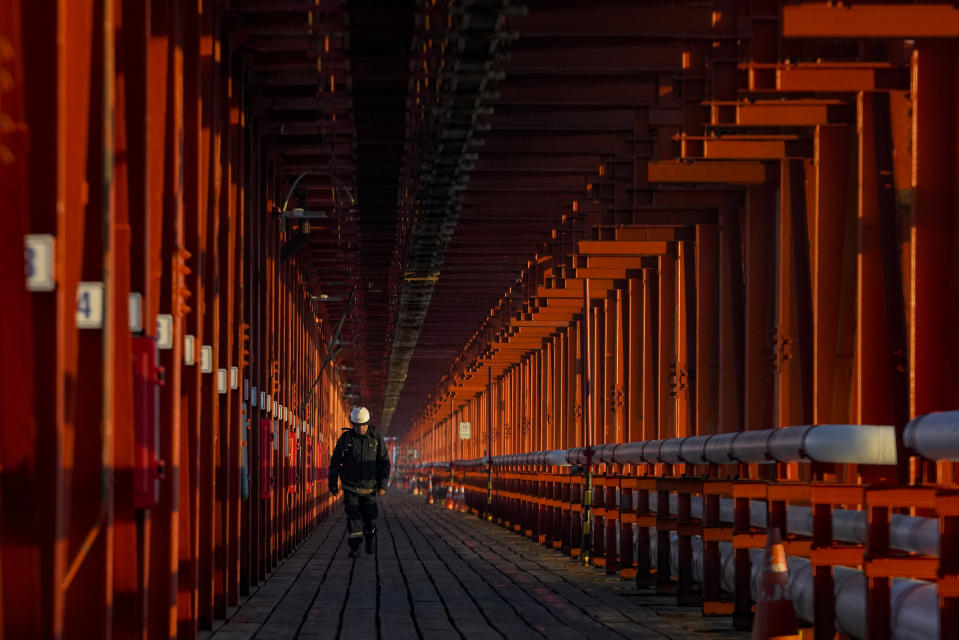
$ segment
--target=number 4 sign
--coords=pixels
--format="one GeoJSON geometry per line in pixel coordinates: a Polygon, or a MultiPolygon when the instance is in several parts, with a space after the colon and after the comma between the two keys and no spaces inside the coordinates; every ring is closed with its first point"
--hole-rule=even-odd
{"type": "Polygon", "coordinates": [[[77,287],[76,310],[76,327],[82,329],[99,329],[103,328],[104,306],[104,284],[100,282],[80,282],[77,287]]]}

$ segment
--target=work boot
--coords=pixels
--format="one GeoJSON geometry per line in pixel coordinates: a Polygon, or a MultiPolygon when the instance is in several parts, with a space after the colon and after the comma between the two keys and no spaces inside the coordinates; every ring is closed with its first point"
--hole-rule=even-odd
{"type": "Polygon", "coordinates": [[[360,556],[359,548],[361,543],[361,538],[357,536],[358,537],[352,537],[348,539],[348,543],[350,548],[348,555],[351,558],[355,558],[360,556]]]}
{"type": "Polygon", "coordinates": [[[367,554],[373,554],[374,550],[375,536],[375,528],[373,530],[365,534],[365,549],[367,554]]]}

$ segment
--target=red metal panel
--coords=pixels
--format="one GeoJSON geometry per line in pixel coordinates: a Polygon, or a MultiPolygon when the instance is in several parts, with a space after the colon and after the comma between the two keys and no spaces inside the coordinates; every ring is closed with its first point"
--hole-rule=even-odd
{"type": "Polygon", "coordinates": [[[54,533],[43,526],[56,526],[56,511],[48,507],[38,512],[35,507],[54,497],[59,461],[57,446],[43,453],[35,445],[41,435],[53,435],[55,403],[47,401],[43,413],[35,413],[35,387],[55,379],[53,366],[37,376],[34,362],[51,363],[43,357],[56,349],[49,344],[55,317],[52,313],[57,294],[50,292],[28,292],[24,285],[24,240],[27,233],[51,233],[55,231],[52,188],[42,192],[30,178],[39,161],[55,159],[52,143],[54,105],[30,111],[27,107],[32,98],[25,85],[25,73],[28,62],[32,72],[52,71],[52,46],[42,60],[35,57],[26,34],[30,24],[38,25],[37,16],[45,7],[35,7],[35,12],[23,11],[18,3],[5,3],[0,9],[0,37],[7,47],[0,66],[8,79],[0,102],[0,117],[10,125],[0,135],[0,189],[4,193],[6,230],[0,237],[0,271],[9,276],[0,279],[0,297],[19,313],[2,313],[0,322],[0,392],[6,416],[0,423],[0,447],[4,453],[0,490],[0,543],[3,611],[0,632],[5,638],[50,636],[60,592],[50,588],[62,577],[63,566],[52,565],[54,533]]]}
{"type": "MultiPolygon", "coordinates": [[[[910,300],[909,360],[913,369],[910,414],[917,415],[944,408],[954,401],[958,381],[948,354],[957,353],[956,337],[950,327],[954,326],[956,309],[946,303],[955,299],[956,282],[944,278],[956,270],[956,227],[957,179],[955,159],[957,155],[957,110],[959,106],[955,84],[940,79],[957,77],[957,42],[952,40],[943,42],[924,41],[918,44],[912,59],[913,140],[914,173],[913,177],[914,219],[909,236],[910,300]]],[[[943,467],[937,479],[942,482],[956,483],[956,476],[943,467]]]]}
{"type": "Polygon", "coordinates": [[[838,6],[807,4],[783,7],[783,35],[788,37],[851,38],[959,38],[959,10],[947,4],[937,4],[918,6],[911,4],[870,4],[864,3],[851,6],[838,6]]]}

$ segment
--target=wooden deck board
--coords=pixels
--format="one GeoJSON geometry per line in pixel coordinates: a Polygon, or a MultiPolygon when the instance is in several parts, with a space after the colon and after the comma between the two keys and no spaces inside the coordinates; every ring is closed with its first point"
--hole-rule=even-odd
{"type": "Polygon", "coordinates": [[[312,640],[424,640],[490,640],[520,638],[524,640],[642,639],[745,638],[748,634],[733,632],[727,618],[703,619],[695,608],[681,608],[592,568],[577,566],[566,556],[471,515],[451,512],[395,489],[380,501],[376,553],[348,559],[345,538],[345,517],[340,513],[322,523],[308,540],[218,629],[206,637],[215,640],[291,639],[312,640]]]}

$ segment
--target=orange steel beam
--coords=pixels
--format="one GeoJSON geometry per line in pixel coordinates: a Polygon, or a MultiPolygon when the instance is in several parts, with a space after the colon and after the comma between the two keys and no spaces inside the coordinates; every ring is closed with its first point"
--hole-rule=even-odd
{"type": "MultiPolygon", "coordinates": [[[[59,456],[56,449],[45,455],[32,444],[42,437],[56,436],[56,402],[36,403],[36,389],[57,381],[53,368],[42,376],[22,374],[55,350],[55,345],[46,344],[43,330],[52,331],[56,325],[56,292],[29,292],[15,276],[0,281],[2,298],[21,311],[17,314],[4,313],[0,319],[0,358],[4,363],[19,362],[18,367],[0,366],[0,387],[8,418],[0,422],[0,442],[4,452],[0,500],[3,507],[0,535],[2,560],[3,633],[10,637],[38,637],[51,634],[61,601],[59,591],[51,588],[62,579],[63,562],[53,565],[56,539],[57,514],[50,507],[36,511],[37,506],[56,497],[59,456]],[[36,518],[22,517],[35,512],[36,518]]],[[[38,157],[55,162],[56,96],[52,85],[45,86],[48,103],[28,110],[30,99],[24,82],[27,63],[32,63],[30,72],[56,73],[58,48],[38,49],[27,35],[30,26],[40,24],[42,9],[24,11],[16,3],[6,3],[0,10],[0,33],[8,44],[7,56],[2,65],[9,81],[3,96],[2,115],[10,125],[0,137],[0,150],[5,162],[0,174],[0,187],[7,196],[5,216],[8,227],[3,235],[1,257],[3,273],[18,274],[23,267],[23,239],[28,234],[55,234],[58,229],[55,207],[57,189],[40,189],[29,179],[38,157]]]]}
{"type": "Polygon", "coordinates": [[[846,38],[959,38],[959,9],[950,4],[857,4],[849,5],[805,4],[784,6],[782,10],[782,33],[784,37],[846,38]]]}
{"type": "Polygon", "coordinates": [[[579,241],[578,246],[579,255],[592,256],[640,256],[661,255],[667,253],[669,243],[656,241],[579,241]]]}
{"type": "MultiPolygon", "coordinates": [[[[142,317],[156,317],[150,311],[157,296],[155,279],[146,275],[152,272],[161,247],[155,236],[162,220],[162,207],[148,207],[147,165],[151,165],[146,107],[147,17],[144,7],[123,7],[121,3],[114,3],[113,18],[119,36],[116,47],[120,54],[116,63],[116,110],[114,119],[115,189],[115,216],[112,242],[122,243],[117,252],[126,268],[120,271],[127,279],[118,289],[119,298],[133,291],[142,295],[141,317],[135,319],[142,324],[142,317]],[[133,248],[144,260],[128,261],[133,248]],[[136,209],[147,214],[141,217],[130,213],[136,209]]],[[[137,629],[150,626],[148,581],[153,546],[145,542],[154,538],[153,519],[140,517],[134,503],[134,476],[137,464],[138,444],[135,429],[122,427],[134,424],[133,381],[119,375],[114,387],[112,412],[117,416],[120,427],[114,431],[114,459],[119,478],[114,505],[114,541],[113,589],[117,601],[129,604],[113,608],[111,624],[116,633],[135,633],[137,629]]],[[[112,354],[117,372],[130,370],[132,340],[128,338],[117,345],[112,354]]],[[[127,325],[127,310],[113,301],[108,303],[115,327],[127,325]]],[[[157,537],[163,541],[162,529],[157,537]]],[[[110,270],[117,273],[115,264],[110,270]]]]}
{"type": "MultiPolygon", "coordinates": [[[[300,462],[291,493],[241,496],[241,453],[248,453],[247,468],[255,468],[263,452],[254,448],[244,421],[267,415],[248,382],[265,391],[269,374],[288,392],[283,405],[292,405],[302,370],[288,361],[317,363],[324,339],[302,288],[303,264],[272,270],[273,288],[263,287],[269,261],[289,235],[263,216],[280,176],[247,167],[246,149],[256,149],[252,164],[264,169],[268,152],[244,117],[244,71],[220,50],[226,27],[220,3],[144,3],[113,0],[60,5],[9,3],[0,12],[3,42],[12,42],[14,91],[4,87],[2,139],[4,191],[20,216],[11,218],[11,257],[19,259],[24,233],[50,234],[54,238],[53,291],[28,292],[14,276],[4,301],[25,301],[17,317],[28,325],[9,332],[4,314],[3,338],[15,335],[29,354],[21,358],[30,384],[15,384],[24,403],[9,402],[13,416],[27,410],[13,442],[4,428],[3,510],[16,505],[10,487],[37,507],[20,532],[4,517],[2,637],[128,636],[196,637],[198,626],[208,626],[266,573],[287,552],[327,510],[331,502],[306,485],[300,462]],[[159,455],[165,466],[155,507],[134,505],[133,477],[144,462],[138,456],[131,348],[133,334],[158,341],[159,364],[167,371],[159,396],[159,455]],[[80,282],[103,284],[103,305],[77,295],[80,282]],[[263,520],[268,502],[287,505],[274,520],[263,520]],[[268,332],[263,329],[285,296],[287,307],[268,332]],[[95,317],[103,310],[98,326],[78,327],[77,315],[95,317]],[[288,342],[268,353],[266,347],[282,330],[288,342]],[[286,368],[256,368],[270,356],[280,359],[286,368]],[[130,291],[140,294],[137,314],[131,314],[130,291]],[[21,549],[11,554],[10,535],[19,536],[21,549]],[[30,603],[17,604],[17,594],[30,594],[30,603]]],[[[327,376],[321,384],[326,393],[306,407],[311,426],[300,438],[333,440],[345,409],[338,382],[327,376]]],[[[11,350],[3,339],[5,384],[11,350]]]]}
{"type": "Polygon", "coordinates": [[[671,161],[657,161],[648,163],[648,178],[651,183],[669,183],[673,182],[690,183],[716,182],[734,184],[760,184],[771,181],[774,174],[767,164],[755,161],[731,161],[727,160],[699,161],[694,160],[681,162],[671,161]]]}

